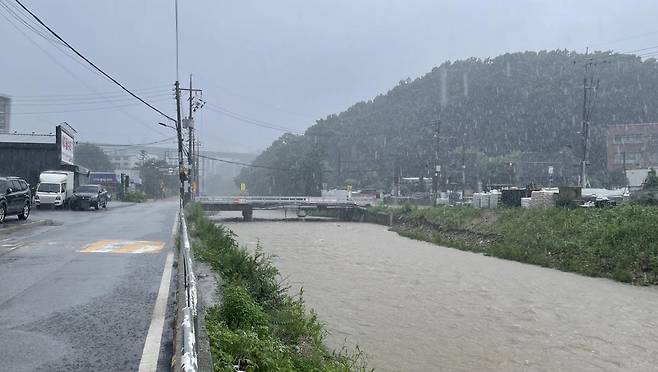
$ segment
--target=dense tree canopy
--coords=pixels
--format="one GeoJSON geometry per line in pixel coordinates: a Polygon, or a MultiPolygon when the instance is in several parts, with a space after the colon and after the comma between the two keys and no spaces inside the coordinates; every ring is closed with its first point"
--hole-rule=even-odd
{"type": "Polygon", "coordinates": [[[92,171],[113,171],[115,168],[105,153],[96,145],[88,143],[78,143],[74,149],[74,156],[76,164],[80,165],[92,171]]]}
{"type": "Polygon", "coordinates": [[[436,142],[436,120],[440,118],[439,161],[449,184],[452,170],[461,169],[462,159],[468,158],[466,170],[469,186],[478,181],[496,183],[547,182],[545,163],[555,165],[554,182],[566,184],[576,184],[582,146],[579,133],[581,129],[584,67],[587,63],[597,85],[591,119],[591,179],[594,186],[606,185],[611,178],[606,172],[606,129],[609,124],[653,122],[658,120],[658,66],[657,60],[604,52],[586,55],[560,50],[506,54],[492,59],[472,59],[444,63],[424,76],[414,80],[403,80],[385,95],[380,95],[369,101],[357,103],[344,112],[319,120],[301,136],[284,134],[253,162],[260,168],[245,168],[236,181],[246,182],[252,194],[315,194],[324,183],[329,187],[344,187],[348,181],[359,187],[390,187],[395,177],[427,175],[434,162],[436,142]]]}

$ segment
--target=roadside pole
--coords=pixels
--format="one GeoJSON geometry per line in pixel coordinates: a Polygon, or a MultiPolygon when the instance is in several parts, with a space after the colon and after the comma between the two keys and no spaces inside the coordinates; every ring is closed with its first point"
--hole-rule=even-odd
{"type": "Polygon", "coordinates": [[[186,126],[188,130],[188,153],[187,155],[189,172],[188,173],[188,194],[191,200],[198,186],[198,171],[195,159],[195,133],[194,131],[195,127],[193,117],[193,112],[202,107],[204,103],[202,100],[195,102],[195,98],[194,94],[197,93],[203,94],[201,89],[193,89],[192,84],[192,75],[190,74],[189,88],[180,88],[180,90],[189,92],[189,111],[187,120],[185,120],[186,126]]]}
{"type": "Polygon", "coordinates": [[[440,169],[441,170],[439,162],[440,130],[441,124],[441,120],[437,119],[435,122],[435,146],[434,169],[433,180],[432,184],[433,188],[433,200],[432,204],[435,208],[437,205],[437,199],[439,195],[440,169]]]}
{"type": "Polygon", "coordinates": [[[180,189],[180,202],[181,206],[184,206],[184,187],[185,177],[183,161],[183,149],[182,126],[181,118],[180,93],[180,84],[178,80],[175,83],[176,108],[177,114],[176,129],[177,133],[178,151],[178,165],[179,169],[180,189]]]}

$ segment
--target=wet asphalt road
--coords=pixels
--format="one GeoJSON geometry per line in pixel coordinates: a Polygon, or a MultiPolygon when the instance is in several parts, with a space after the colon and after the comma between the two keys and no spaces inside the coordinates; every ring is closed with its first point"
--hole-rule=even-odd
{"type": "MultiPolygon", "coordinates": [[[[133,205],[110,203],[107,210],[93,211],[33,211],[30,220],[52,219],[57,225],[35,227],[0,236],[0,370],[15,371],[137,371],[141,358],[167,255],[172,252],[171,233],[177,207],[177,200],[133,205]]],[[[175,283],[173,274],[170,282],[167,310],[158,363],[158,370],[168,370],[172,352],[172,330],[175,283]]]]}

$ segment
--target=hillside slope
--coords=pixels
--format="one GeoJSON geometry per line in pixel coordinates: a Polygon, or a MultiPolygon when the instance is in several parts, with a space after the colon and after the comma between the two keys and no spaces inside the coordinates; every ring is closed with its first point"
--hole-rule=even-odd
{"type": "Polygon", "coordinates": [[[472,59],[444,63],[419,79],[402,81],[387,93],[367,102],[359,102],[342,113],[319,120],[302,135],[284,134],[253,162],[260,168],[245,168],[235,181],[247,183],[251,194],[317,194],[324,183],[327,187],[344,186],[390,188],[395,176],[427,176],[430,165],[434,164],[436,120],[440,117],[439,157],[446,183],[456,183],[457,177],[450,174],[461,168],[461,160],[465,160],[468,186],[473,187],[478,180],[484,183],[522,183],[531,180],[546,184],[546,163],[557,166],[554,183],[577,183],[582,111],[584,67],[588,61],[598,84],[592,117],[592,140],[591,169],[593,186],[615,184],[615,175],[606,174],[605,133],[608,124],[658,121],[658,62],[654,59],[643,60],[636,56],[598,52],[587,56],[573,52],[559,50],[507,54],[490,59],[472,59]]]}

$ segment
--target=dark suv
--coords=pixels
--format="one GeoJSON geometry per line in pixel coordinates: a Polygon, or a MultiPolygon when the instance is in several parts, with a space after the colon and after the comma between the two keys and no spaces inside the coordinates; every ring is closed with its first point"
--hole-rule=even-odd
{"type": "Polygon", "coordinates": [[[7,216],[10,215],[18,215],[19,220],[26,220],[30,214],[31,204],[31,191],[28,183],[22,179],[17,177],[0,177],[0,223],[4,223],[7,216]]]}
{"type": "Polygon", "coordinates": [[[82,185],[76,188],[69,203],[72,210],[85,210],[92,207],[96,210],[107,207],[108,197],[108,193],[102,185],[96,185],[90,184],[88,185],[82,185]]]}

